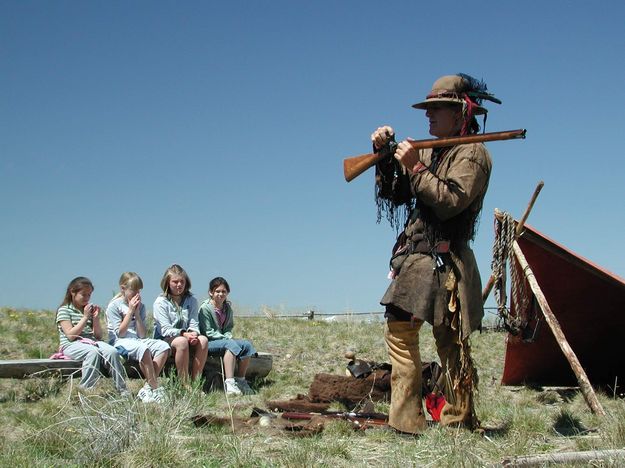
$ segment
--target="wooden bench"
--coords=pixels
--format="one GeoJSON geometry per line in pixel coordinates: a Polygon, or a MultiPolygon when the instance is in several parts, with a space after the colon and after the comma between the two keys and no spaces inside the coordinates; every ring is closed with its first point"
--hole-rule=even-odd
{"type": "MultiPolygon", "coordinates": [[[[55,359],[22,359],[20,360],[0,360],[0,378],[10,378],[21,379],[35,377],[49,377],[53,375],[60,375],[64,377],[72,375],[79,375],[81,371],[82,361],[55,359]]],[[[246,375],[247,380],[252,380],[266,377],[272,369],[273,359],[271,353],[258,353],[258,356],[250,358],[250,363],[246,375]]],[[[221,361],[219,356],[209,356],[204,371],[205,377],[213,379],[217,376],[221,377],[221,361]]],[[[137,378],[142,377],[138,371],[139,366],[136,361],[126,361],[125,365],[129,378],[137,378]]]]}

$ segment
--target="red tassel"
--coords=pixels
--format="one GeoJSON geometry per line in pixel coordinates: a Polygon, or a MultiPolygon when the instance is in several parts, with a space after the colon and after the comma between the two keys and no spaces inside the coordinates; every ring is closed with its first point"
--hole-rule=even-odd
{"type": "Polygon", "coordinates": [[[425,396],[426,409],[431,416],[434,421],[440,421],[440,415],[442,410],[446,403],[445,397],[443,395],[439,395],[435,393],[431,393],[425,396]]]}
{"type": "Polygon", "coordinates": [[[464,94],[463,97],[465,101],[466,107],[467,109],[466,114],[461,131],[461,136],[467,135],[469,128],[469,126],[474,114],[474,110],[477,105],[469,98],[467,94],[464,94]]]}

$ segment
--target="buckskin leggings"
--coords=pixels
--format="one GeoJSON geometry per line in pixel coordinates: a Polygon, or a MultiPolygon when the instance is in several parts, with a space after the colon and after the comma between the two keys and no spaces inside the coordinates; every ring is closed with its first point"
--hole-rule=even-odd
{"type": "MultiPolygon", "coordinates": [[[[421,389],[422,379],[422,371],[419,347],[419,332],[423,324],[421,320],[405,321],[388,320],[385,325],[384,334],[392,367],[391,376],[391,404],[389,412],[389,425],[402,432],[417,434],[423,431],[426,426],[423,410],[421,389]]],[[[447,401],[441,413],[441,425],[465,424],[472,427],[474,421],[473,406],[473,381],[462,383],[458,381],[461,365],[461,348],[456,332],[446,325],[433,328],[437,349],[445,377],[445,387],[443,391],[447,401]]]]}
{"type": "Polygon", "coordinates": [[[421,362],[419,348],[419,331],[423,323],[422,321],[387,321],[384,330],[384,335],[387,346],[392,367],[391,374],[391,403],[389,413],[389,425],[402,432],[417,434],[423,431],[427,427],[423,411],[421,389],[422,380],[421,369],[421,362]]]}

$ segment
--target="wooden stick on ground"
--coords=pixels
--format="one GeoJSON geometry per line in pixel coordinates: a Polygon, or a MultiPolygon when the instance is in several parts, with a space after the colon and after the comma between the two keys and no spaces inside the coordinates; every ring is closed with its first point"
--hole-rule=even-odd
{"type": "Polygon", "coordinates": [[[541,466],[553,463],[565,463],[603,461],[615,461],[621,459],[625,459],[625,450],[619,449],[613,449],[609,450],[594,450],[579,452],[570,452],[552,453],[524,456],[519,456],[505,459],[501,462],[504,467],[518,467],[541,466]]]}
{"type": "Polygon", "coordinates": [[[605,413],[597,397],[585,372],[573,350],[569,344],[538,283],[517,241],[513,243],[513,251],[539,305],[547,322],[555,337],[557,342],[569,363],[577,379],[581,391],[592,412],[601,416],[605,416],[605,413]]]}
{"type": "MultiPolygon", "coordinates": [[[[540,181],[537,185],[530,201],[523,215],[518,223],[517,223],[515,231],[516,237],[519,237],[524,227],[524,225],[529,215],[540,192],[544,185],[544,181],[540,181]]],[[[482,295],[483,303],[485,303],[495,283],[495,277],[491,274],[485,287],[484,287],[482,295]]],[[[496,208],[495,213],[496,217],[498,211],[496,208]]]]}

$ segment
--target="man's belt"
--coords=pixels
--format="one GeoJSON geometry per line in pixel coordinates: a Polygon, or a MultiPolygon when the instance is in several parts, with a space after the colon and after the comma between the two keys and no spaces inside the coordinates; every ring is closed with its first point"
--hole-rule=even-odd
{"type": "Polygon", "coordinates": [[[427,240],[423,239],[415,243],[408,241],[405,251],[409,254],[416,253],[448,253],[450,249],[450,242],[446,240],[439,241],[433,247],[427,240]]]}

